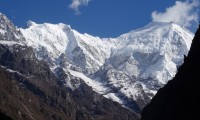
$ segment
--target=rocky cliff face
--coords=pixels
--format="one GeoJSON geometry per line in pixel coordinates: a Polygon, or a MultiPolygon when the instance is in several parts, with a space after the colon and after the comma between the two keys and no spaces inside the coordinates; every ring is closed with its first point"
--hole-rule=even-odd
{"type": "Polygon", "coordinates": [[[142,119],[140,120],[190,120],[199,119],[198,111],[199,107],[199,96],[200,92],[199,88],[199,82],[200,54],[200,26],[196,33],[192,43],[191,48],[187,57],[185,57],[183,65],[178,69],[178,72],[174,78],[170,81],[162,88],[160,89],[156,95],[152,100],[150,104],[145,107],[142,113],[142,119]]]}
{"type": "Polygon", "coordinates": [[[27,47],[18,45],[10,46],[5,46],[1,44],[0,47],[0,83],[1,81],[0,88],[0,110],[8,116],[16,120],[33,119],[37,120],[42,119],[51,119],[53,120],[70,119],[74,120],[75,119],[79,120],[84,119],[127,119],[127,118],[136,120],[138,117],[137,115],[129,110],[124,108],[119,104],[107,99],[100,95],[92,91],[92,88],[87,86],[81,79],[74,77],[70,76],[68,77],[71,81],[80,83],[79,88],[73,91],[63,85],[59,79],[57,79],[48,67],[46,63],[42,61],[38,61],[34,55],[33,50],[27,47]]]}

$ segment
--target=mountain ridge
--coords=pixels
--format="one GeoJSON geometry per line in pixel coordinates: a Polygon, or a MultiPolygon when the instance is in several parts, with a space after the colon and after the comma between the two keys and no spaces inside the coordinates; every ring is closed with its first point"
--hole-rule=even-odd
{"type": "MultiPolygon", "coordinates": [[[[147,25],[139,30],[128,32],[116,38],[104,38],[94,37],[88,34],[82,34],[63,24],[51,24],[47,23],[43,24],[34,24],[25,29],[20,29],[26,38],[30,39],[28,34],[39,36],[37,33],[41,33],[41,39],[37,41],[40,43],[44,41],[44,44],[39,44],[45,48],[45,44],[47,44],[46,51],[48,51],[43,53],[48,57],[42,58],[47,60],[53,68],[60,66],[59,62],[63,60],[63,56],[65,59],[63,64],[68,66],[62,66],[65,72],[71,69],[85,74],[88,77],[100,83],[98,88],[104,88],[104,90],[94,88],[95,85],[88,83],[89,85],[98,91],[106,97],[130,107],[130,104],[135,104],[134,101],[139,101],[132,108],[133,110],[135,106],[138,106],[138,111],[144,107],[136,105],[143,101],[146,105],[156,91],[175,75],[178,66],[181,66],[184,55],[187,55],[187,51],[189,50],[193,34],[189,33],[183,28],[173,23],[158,23],[154,22],[147,25]],[[58,54],[63,54],[61,59],[58,54]],[[49,39],[54,41],[47,43],[49,39]],[[65,39],[61,34],[65,34],[65,39]],[[54,53],[57,49],[58,53],[54,53]],[[143,80],[136,81],[141,78],[143,80]],[[101,77],[102,73],[104,78],[101,77]],[[58,43],[58,46],[54,45],[58,43]],[[119,77],[116,77],[117,73],[119,77]],[[58,47],[61,42],[62,44],[58,47]],[[47,37],[52,36],[51,38],[47,37]]],[[[38,38],[30,37],[35,42],[38,38]]],[[[36,52],[41,53],[37,49],[36,52]]],[[[34,46],[34,42],[31,46],[34,46]]]]}
{"type": "Polygon", "coordinates": [[[88,34],[82,34],[72,29],[69,25],[61,24],[48,24],[50,23],[39,24],[29,21],[27,29],[19,29],[25,38],[25,41],[20,41],[22,45],[26,45],[32,48],[36,56],[39,60],[43,60],[47,62],[50,68],[66,86],[74,90],[79,87],[79,83],[75,84],[71,81],[68,80],[65,74],[70,74],[75,73],[84,79],[86,84],[90,86],[105,97],[120,103],[124,106],[130,108],[135,111],[140,112],[143,107],[149,102],[159,88],[160,88],[170,80],[175,74],[178,66],[182,64],[184,57],[187,53],[190,47],[191,41],[193,34],[189,33],[179,26],[173,23],[152,23],[141,29],[144,31],[131,31],[116,38],[104,38],[94,37],[88,34]]]}

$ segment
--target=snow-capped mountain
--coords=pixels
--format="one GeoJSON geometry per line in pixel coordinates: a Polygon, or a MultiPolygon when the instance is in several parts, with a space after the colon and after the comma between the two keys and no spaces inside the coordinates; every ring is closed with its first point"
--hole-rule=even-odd
{"type": "Polygon", "coordinates": [[[65,72],[68,72],[77,77],[81,78],[98,93],[102,94],[106,97],[118,102],[130,108],[138,108],[139,111],[143,106],[139,102],[147,103],[157,90],[165,84],[175,75],[178,66],[182,64],[184,57],[187,53],[190,47],[191,41],[193,37],[192,33],[178,25],[173,23],[159,23],[153,22],[142,28],[131,31],[116,38],[103,38],[103,39],[86,34],[82,34],[72,29],[69,25],[61,24],[48,24],[50,23],[39,24],[29,21],[27,29],[20,29],[26,39],[26,44],[34,48],[38,58],[48,61],[53,71],[54,71],[59,67],[63,68],[65,72]],[[129,106],[136,101],[136,104],[131,107],[129,106]]]}
{"type": "MultiPolygon", "coordinates": [[[[116,38],[101,38],[92,36],[88,34],[82,34],[77,31],[72,29],[69,25],[61,24],[49,24],[51,23],[38,24],[29,20],[25,29],[21,28],[17,30],[25,37],[24,41],[17,41],[31,47],[32,47],[38,59],[47,61],[51,69],[64,84],[74,90],[79,87],[80,83],[76,81],[69,81],[68,77],[69,73],[70,75],[83,80],[97,92],[101,94],[105,97],[117,102],[135,111],[139,112],[150,100],[155,94],[160,87],[167,83],[167,81],[173,78],[179,66],[183,63],[184,55],[187,55],[189,49],[194,35],[186,29],[174,23],[163,23],[153,22],[142,28],[131,31],[116,38]]],[[[5,27],[1,27],[0,32],[3,33],[5,27]]],[[[13,35],[18,37],[22,35],[13,35]]]]}
{"type": "MultiPolygon", "coordinates": [[[[55,70],[55,73],[51,72],[55,69],[51,69],[49,68],[56,65],[55,61],[53,61],[56,56],[49,61],[42,55],[45,51],[41,54],[37,53],[37,48],[34,48],[27,43],[31,43],[31,41],[27,41],[21,33],[20,30],[15,27],[9,19],[7,19],[5,15],[1,14],[0,15],[0,60],[0,118],[4,120],[6,119],[13,120],[72,120],[92,120],[96,119],[101,120],[112,120],[116,119],[123,120],[129,119],[134,120],[139,120],[139,115],[133,111],[129,109],[123,107],[118,103],[104,97],[96,92],[83,81],[80,77],[84,77],[84,75],[77,72],[77,76],[70,75],[69,71],[75,73],[75,71],[58,67],[55,70]],[[36,54],[38,55],[36,58],[36,54]]],[[[55,55],[51,53],[46,55],[55,55]]],[[[88,79],[86,76],[84,79],[88,79]]]]}
{"type": "Polygon", "coordinates": [[[63,57],[69,60],[66,61],[72,63],[70,64],[76,66],[80,68],[85,72],[89,74],[89,73],[93,73],[98,70],[100,66],[101,66],[105,63],[105,59],[107,59],[108,58],[110,53],[108,53],[109,48],[105,45],[109,43],[108,42],[108,41],[103,42],[100,38],[91,36],[87,34],[81,34],[74,30],[68,25],[63,24],[59,24],[55,25],[46,23],[44,24],[37,24],[33,22],[29,21],[27,25],[31,25],[26,29],[20,29],[27,40],[27,45],[31,46],[36,49],[34,50],[36,51],[39,58],[44,59],[49,59],[55,65],[65,64],[67,63],[63,63],[63,57]]]}

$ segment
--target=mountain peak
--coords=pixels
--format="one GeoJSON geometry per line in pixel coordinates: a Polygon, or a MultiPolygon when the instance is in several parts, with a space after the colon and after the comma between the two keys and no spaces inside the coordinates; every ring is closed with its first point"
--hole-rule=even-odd
{"type": "Polygon", "coordinates": [[[145,26],[141,28],[139,28],[135,30],[133,30],[125,34],[130,34],[132,33],[145,31],[143,32],[149,32],[157,30],[165,30],[166,32],[170,31],[179,30],[177,31],[182,30],[189,32],[190,34],[194,34],[185,28],[173,22],[151,22],[145,26]]]}
{"type": "Polygon", "coordinates": [[[0,13],[0,29],[2,30],[6,30],[11,28],[15,28],[15,27],[11,21],[2,13],[0,13]]]}
{"type": "Polygon", "coordinates": [[[67,29],[71,29],[71,26],[63,23],[54,24],[48,23],[39,24],[31,20],[30,20],[26,22],[27,28],[30,28],[31,26],[37,28],[37,26],[42,28],[46,27],[48,29],[53,29],[56,31],[55,27],[54,29],[53,27],[53,26],[57,27],[56,26],[59,28],[67,30],[67,29]]]}
{"type": "Polygon", "coordinates": [[[184,27],[172,21],[173,22],[156,22],[154,21],[149,23],[145,26],[143,27],[146,28],[153,27],[157,27],[170,26],[178,26],[185,29],[184,27]]]}
{"type": "Polygon", "coordinates": [[[16,28],[12,22],[2,13],[0,15],[0,40],[11,41],[19,42],[20,41],[24,41],[24,38],[20,31],[16,28]]]}
{"type": "Polygon", "coordinates": [[[36,23],[30,20],[28,21],[27,22],[27,27],[29,27],[35,25],[36,25],[36,23]]]}
{"type": "Polygon", "coordinates": [[[144,27],[147,27],[152,26],[150,27],[155,26],[153,27],[158,26],[172,25],[176,23],[172,22],[153,22],[155,21],[151,22],[144,27]]]}
{"type": "Polygon", "coordinates": [[[7,16],[2,13],[0,13],[0,19],[3,19],[10,20],[6,17],[7,16]]]}

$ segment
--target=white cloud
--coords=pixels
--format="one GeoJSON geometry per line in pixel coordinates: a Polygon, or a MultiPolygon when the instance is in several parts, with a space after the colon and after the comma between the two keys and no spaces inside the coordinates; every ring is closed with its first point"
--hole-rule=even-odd
{"type": "Polygon", "coordinates": [[[79,7],[82,6],[87,6],[88,4],[91,0],[72,0],[72,2],[69,6],[69,8],[73,9],[76,13],[76,14],[80,14],[79,7]]]}
{"type": "Polygon", "coordinates": [[[161,13],[157,11],[152,12],[152,20],[158,22],[174,22],[180,25],[182,25],[186,27],[190,27],[192,22],[198,22],[198,14],[197,10],[199,6],[199,4],[198,0],[194,0],[190,1],[188,0],[184,2],[180,1],[176,1],[174,6],[172,6],[166,9],[167,10],[163,13],[161,13]]]}

